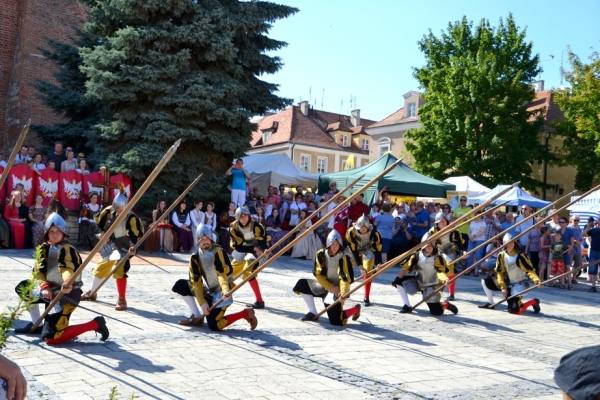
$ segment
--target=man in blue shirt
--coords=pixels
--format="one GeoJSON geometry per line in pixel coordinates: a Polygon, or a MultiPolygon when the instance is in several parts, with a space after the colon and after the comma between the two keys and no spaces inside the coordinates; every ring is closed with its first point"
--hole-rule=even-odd
{"type": "Polygon", "coordinates": [[[243,165],[243,161],[240,157],[226,172],[226,175],[230,175],[233,176],[233,180],[231,192],[231,202],[235,203],[237,207],[241,207],[246,203],[247,179],[250,180],[251,176],[244,170],[243,165]]]}
{"type": "MultiPolygon", "coordinates": [[[[504,231],[515,224],[514,216],[515,215],[511,213],[507,213],[506,216],[506,221],[501,224],[502,230],[503,231],[504,231]]],[[[512,236],[516,236],[516,231],[515,233],[516,228],[512,228],[508,233],[512,236]]]]}
{"type": "Polygon", "coordinates": [[[429,230],[430,218],[429,213],[424,208],[424,204],[421,200],[416,203],[417,212],[415,213],[416,221],[412,225],[414,228],[415,236],[417,243],[420,243],[423,235],[429,230]]]}

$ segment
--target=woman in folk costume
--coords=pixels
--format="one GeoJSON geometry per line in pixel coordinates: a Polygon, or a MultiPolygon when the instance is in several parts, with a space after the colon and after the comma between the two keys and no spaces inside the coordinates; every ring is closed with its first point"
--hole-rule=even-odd
{"type": "MultiPolygon", "coordinates": [[[[35,274],[36,284],[32,296],[34,300],[29,311],[32,322],[20,329],[15,329],[15,333],[21,334],[28,333],[41,315],[39,305],[44,302],[50,302],[60,291],[64,294],[45,318],[44,323],[37,327],[34,333],[41,333],[44,340],[49,344],[60,344],[76,337],[86,332],[95,331],[100,333],[102,342],[107,340],[109,333],[104,319],[101,315],[86,323],[69,326],[69,319],[81,300],[82,284],[80,276],[73,281],[70,279],[81,264],[81,258],[77,250],[68,244],[68,239],[66,222],[60,215],[53,213],[47,219],[45,225],[45,243],[41,245],[42,259],[40,264],[35,266],[35,274]]],[[[21,293],[28,285],[28,280],[19,283],[16,288],[17,293],[21,293]]]]}
{"type": "MultiPolygon", "coordinates": [[[[371,224],[368,218],[363,214],[346,233],[346,238],[348,246],[352,253],[355,261],[359,268],[365,280],[369,277],[365,275],[371,272],[375,266],[381,264],[382,260],[382,239],[380,234],[371,224]]],[[[370,307],[370,299],[371,282],[364,284],[364,297],[363,304],[370,307]]]]}
{"type": "MultiPolygon", "coordinates": [[[[354,279],[352,264],[350,257],[344,253],[343,240],[340,234],[333,229],[328,235],[326,241],[326,247],[317,252],[313,271],[314,279],[299,279],[293,289],[294,293],[301,295],[310,311],[300,320],[305,321],[315,321],[318,313],[315,306],[314,297],[321,297],[326,307],[339,298],[347,294],[354,279]],[[329,298],[328,293],[332,293],[333,297],[329,298]]],[[[326,312],[331,324],[337,326],[345,326],[349,317],[356,321],[360,316],[360,305],[355,305],[345,310],[343,300],[334,307],[326,312]]]]}
{"type": "MultiPolygon", "coordinates": [[[[508,233],[503,237],[504,251],[500,252],[497,259],[495,271],[497,275],[497,286],[505,297],[509,297],[528,288],[529,284],[527,278],[531,279],[535,285],[542,287],[540,280],[536,273],[534,268],[526,254],[520,251],[520,245],[518,240],[514,240],[512,235],[508,233]]],[[[534,313],[540,313],[540,300],[536,298],[523,303],[521,295],[513,299],[508,301],[508,309],[509,313],[520,314],[524,312],[528,307],[532,307],[534,313]]]]}
{"type": "MultiPolygon", "coordinates": [[[[315,233],[311,232],[295,243],[292,249],[291,258],[305,257],[308,261],[314,259],[316,254],[322,247],[322,243],[315,233]]],[[[308,216],[307,210],[301,210],[297,225],[300,226],[297,231],[299,235],[312,226],[311,220],[308,216]]]]}
{"type": "Polygon", "coordinates": [[[189,279],[181,279],[176,282],[172,290],[176,293],[180,294],[192,313],[190,318],[179,321],[180,325],[190,326],[202,315],[208,315],[207,320],[210,329],[214,331],[220,331],[234,322],[244,318],[249,322],[251,331],[255,329],[258,323],[253,307],[248,307],[239,312],[225,315],[225,311],[233,302],[232,297],[224,297],[230,288],[230,282],[232,278],[233,268],[226,252],[219,246],[215,244],[216,236],[209,225],[199,224],[196,233],[198,240],[198,250],[191,255],[189,263],[189,279]],[[209,314],[209,308],[223,297],[224,301],[209,314]]]}
{"type": "MultiPolygon", "coordinates": [[[[416,273],[415,278],[421,291],[423,298],[427,297],[442,285],[446,284],[448,280],[447,272],[448,270],[444,257],[439,254],[433,243],[428,243],[421,250],[415,253],[403,264],[402,269],[393,283],[392,286],[396,287],[405,304],[399,313],[409,313],[413,310],[410,305],[404,283],[412,278],[406,275],[409,273],[416,273]]],[[[438,316],[443,314],[445,310],[449,310],[454,314],[458,314],[458,308],[454,305],[447,301],[441,302],[441,295],[439,292],[427,300],[427,304],[432,315],[438,316]]],[[[429,232],[422,237],[422,243],[429,239],[429,232]]]]}
{"type": "MultiPolygon", "coordinates": [[[[464,240],[457,230],[451,230],[436,240],[436,245],[439,252],[448,264],[457,259],[458,253],[458,249],[466,243],[462,243],[464,240]]],[[[435,224],[429,231],[429,236],[433,235],[448,226],[449,222],[448,217],[442,212],[436,213],[435,224]]],[[[448,295],[447,300],[454,300],[455,288],[455,281],[448,285],[449,297],[448,295]]],[[[448,270],[447,275],[449,280],[452,280],[455,276],[455,264],[447,265],[448,270]]]]}
{"type": "MultiPolygon", "coordinates": [[[[247,278],[258,266],[257,262],[252,269],[247,269],[258,256],[262,255],[267,248],[269,239],[263,226],[251,219],[250,211],[245,207],[239,207],[235,213],[236,220],[230,226],[230,245],[234,250],[232,253],[232,262],[234,276],[238,275],[244,270],[243,279],[247,278]]],[[[264,309],[264,303],[257,278],[257,276],[248,281],[255,295],[256,301],[248,306],[258,309],[264,309]]]]}
{"type": "Polygon", "coordinates": [[[98,241],[97,235],[100,231],[94,219],[100,214],[102,207],[98,202],[99,196],[97,192],[91,191],[88,196],[90,203],[84,204],[81,210],[79,220],[81,236],[79,242],[82,249],[89,250],[94,248],[98,241]]]}
{"type": "MultiPolygon", "coordinates": [[[[98,294],[91,295],[100,285],[104,279],[108,277],[113,268],[123,257],[127,258],[125,264],[114,272],[113,277],[115,279],[118,295],[118,300],[114,310],[123,311],[127,309],[126,294],[127,280],[130,267],[129,259],[135,255],[135,251],[132,247],[143,234],[144,230],[141,220],[133,212],[129,212],[127,216],[114,231],[109,240],[108,244],[101,249],[102,260],[93,271],[93,279],[91,289],[82,296],[82,300],[96,301],[98,294]]],[[[96,223],[101,231],[100,236],[104,234],[126,207],[128,200],[123,185],[119,183],[120,192],[114,199],[112,205],[104,208],[96,219],[96,223]]]]}

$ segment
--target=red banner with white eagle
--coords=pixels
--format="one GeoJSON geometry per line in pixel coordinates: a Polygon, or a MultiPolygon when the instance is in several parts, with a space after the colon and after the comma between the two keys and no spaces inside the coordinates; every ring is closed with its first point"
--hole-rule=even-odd
{"type": "Polygon", "coordinates": [[[94,172],[87,175],[83,176],[83,194],[88,196],[90,192],[94,191],[98,193],[100,200],[103,196],[104,188],[100,187],[94,187],[92,183],[95,182],[101,182],[105,179],[101,172],[94,172]]]}
{"type": "MultiPolygon", "coordinates": [[[[3,202],[6,197],[6,188],[5,190],[6,185],[2,184],[0,188],[0,200],[1,198],[3,202]]],[[[4,167],[2,166],[0,166],[0,176],[4,171],[4,167]]]]}
{"type": "Polygon", "coordinates": [[[79,211],[80,205],[80,199],[83,186],[83,175],[75,170],[72,170],[60,173],[59,190],[60,193],[59,200],[66,209],[75,211],[79,211]]]}
{"type": "Polygon", "coordinates": [[[10,197],[12,192],[16,190],[19,184],[23,185],[23,192],[25,200],[25,204],[29,207],[34,204],[34,190],[37,178],[37,174],[27,165],[18,165],[11,168],[8,175],[8,197],[10,197]]]}
{"type": "MultiPolygon", "coordinates": [[[[129,201],[133,196],[132,183],[132,179],[122,173],[120,173],[110,177],[110,183],[116,184],[118,183],[122,183],[124,187],[126,195],[129,201]]],[[[119,188],[111,189],[110,197],[111,203],[114,198],[119,192],[119,188]]]]}
{"type": "Polygon", "coordinates": [[[47,168],[40,171],[40,175],[38,175],[35,193],[36,197],[39,193],[43,198],[43,206],[47,207],[49,203],[52,198],[58,198],[59,193],[59,189],[60,173],[59,173],[52,169],[47,168]]]}

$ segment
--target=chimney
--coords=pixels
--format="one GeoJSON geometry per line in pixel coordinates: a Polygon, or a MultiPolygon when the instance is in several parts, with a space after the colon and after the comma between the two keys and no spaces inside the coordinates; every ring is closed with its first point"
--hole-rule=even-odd
{"type": "Polygon", "coordinates": [[[360,117],[360,109],[356,109],[356,110],[351,111],[351,123],[353,127],[357,127],[360,126],[361,122],[360,117]]]}
{"type": "Polygon", "coordinates": [[[309,106],[309,105],[308,101],[302,101],[299,103],[300,109],[301,111],[304,116],[308,116],[309,106]]]}

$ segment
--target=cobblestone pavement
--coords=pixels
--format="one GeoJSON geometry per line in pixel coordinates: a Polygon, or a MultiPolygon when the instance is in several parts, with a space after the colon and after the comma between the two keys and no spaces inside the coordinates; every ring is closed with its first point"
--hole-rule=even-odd
{"type": "MultiPolygon", "coordinates": [[[[366,399],[513,399],[560,399],[559,391],[544,368],[557,365],[561,356],[581,346],[600,343],[600,296],[586,291],[585,274],[573,291],[547,288],[533,292],[541,300],[542,314],[509,315],[503,305],[499,310],[482,310],[475,306],[486,301],[478,278],[466,277],[458,280],[455,304],[459,307],[459,315],[431,316],[425,306],[410,315],[399,314],[400,297],[389,284],[397,270],[389,271],[373,285],[371,296],[373,307],[363,308],[360,319],[343,327],[331,327],[325,316],[317,323],[303,323],[298,319],[306,313],[304,302],[290,290],[298,278],[311,276],[312,262],[282,257],[258,277],[267,308],[257,311],[258,329],[251,332],[243,319],[219,334],[204,328],[190,328],[177,325],[177,321],[190,314],[185,304],[170,290],[175,280],[187,277],[187,256],[178,254],[171,256],[141,253],[133,263],[128,286],[128,312],[115,312],[116,292],[112,279],[99,293],[99,302],[83,302],[72,316],[71,324],[85,322],[97,315],[105,316],[111,337],[103,344],[93,332],[59,346],[48,346],[35,335],[11,335],[4,353],[21,366],[28,380],[30,399],[107,399],[113,386],[117,388],[120,398],[130,398],[132,393],[139,398],[180,399],[366,399]]],[[[14,286],[29,275],[33,262],[30,251],[3,250],[0,254],[2,272],[0,305],[4,308],[17,303],[14,286]]],[[[255,299],[248,286],[237,292],[229,311],[236,311],[255,299]]],[[[90,287],[92,264],[84,272],[84,282],[90,287]]],[[[362,288],[353,297],[355,301],[362,300],[362,288]]],[[[15,324],[22,326],[28,321],[28,314],[15,324]]]]}

